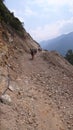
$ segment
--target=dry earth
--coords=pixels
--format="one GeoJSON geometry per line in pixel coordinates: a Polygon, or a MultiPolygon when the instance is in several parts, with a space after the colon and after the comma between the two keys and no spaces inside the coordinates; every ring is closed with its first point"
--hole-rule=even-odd
{"type": "MultiPolygon", "coordinates": [[[[11,85],[17,90],[13,91],[8,90],[7,89],[6,94],[10,95],[12,102],[8,105],[9,104],[0,103],[0,130],[73,130],[73,66],[72,66],[65,60],[55,52],[38,52],[34,60],[31,60],[31,56],[30,55],[25,53],[25,54],[20,52],[21,54],[16,53],[14,57],[9,56],[7,63],[9,64],[9,68],[10,84],[11,85]],[[15,88],[20,88],[18,89],[15,88]]],[[[0,96],[5,89],[7,84],[7,77],[8,73],[6,65],[0,68],[0,83],[1,81],[0,88],[0,96]]]]}

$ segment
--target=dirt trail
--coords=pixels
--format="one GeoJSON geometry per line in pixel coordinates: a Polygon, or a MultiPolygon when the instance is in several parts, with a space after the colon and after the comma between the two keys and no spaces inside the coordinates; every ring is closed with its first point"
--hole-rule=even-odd
{"type": "Polygon", "coordinates": [[[28,109],[29,113],[28,111],[28,117],[25,118],[27,118],[26,121],[27,122],[26,129],[39,130],[67,130],[66,127],[62,121],[59,116],[59,114],[56,109],[54,105],[50,99],[49,100],[49,97],[47,101],[47,96],[46,98],[43,92],[44,91],[42,87],[44,81],[43,81],[39,84],[38,85],[39,81],[38,79],[35,83],[36,77],[39,78],[39,76],[42,72],[44,77],[45,72],[47,72],[47,68],[50,67],[46,63],[41,57],[41,53],[38,53],[35,58],[36,59],[32,60],[31,59],[30,55],[25,55],[25,56],[21,58],[22,68],[23,71],[21,72],[23,73],[21,77],[21,83],[22,81],[22,79],[24,83],[23,86],[22,84],[23,88],[21,91],[22,98],[24,98],[23,105],[24,103],[24,107],[25,105],[27,110],[28,109]],[[25,78],[24,76],[25,74],[25,78]]]}
{"type": "MultiPolygon", "coordinates": [[[[21,68],[19,68],[18,72],[21,71],[21,74],[18,74],[16,81],[20,87],[20,90],[18,94],[17,92],[13,94],[14,93],[7,92],[10,94],[13,101],[13,102],[12,106],[1,104],[1,112],[2,110],[1,119],[1,125],[0,130],[68,130],[64,120],[60,117],[59,112],[53,101],[52,103],[51,95],[48,96],[46,90],[48,91],[48,95],[50,93],[48,85],[50,85],[50,87],[52,87],[50,83],[48,83],[52,81],[51,76],[53,75],[53,71],[56,71],[57,75],[58,75],[59,72],[53,68],[51,68],[50,64],[47,64],[41,57],[41,53],[38,53],[33,61],[31,58],[29,54],[25,55],[23,55],[18,59],[18,63],[20,63],[21,68]]],[[[55,72],[53,77],[56,76],[55,72]]],[[[59,76],[58,78],[60,78],[59,76]]]]}

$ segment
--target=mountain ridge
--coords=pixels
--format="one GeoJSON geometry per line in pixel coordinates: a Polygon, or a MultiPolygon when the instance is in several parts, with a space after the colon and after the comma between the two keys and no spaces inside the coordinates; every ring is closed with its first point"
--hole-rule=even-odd
{"type": "Polygon", "coordinates": [[[68,50],[73,48],[73,32],[70,32],[70,33],[62,35],[56,38],[50,40],[44,41],[46,42],[41,42],[40,44],[42,48],[49,50],[55,50],[61,54],[61,55],[65,56],[65,54],[66,54],[68,50]]]}

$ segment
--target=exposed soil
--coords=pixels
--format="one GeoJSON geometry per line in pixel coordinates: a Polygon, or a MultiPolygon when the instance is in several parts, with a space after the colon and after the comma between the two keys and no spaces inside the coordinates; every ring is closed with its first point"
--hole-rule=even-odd
{"type": "MultiPolygon", "coordinates": [[[[8,90],[6,93],[9,94],[13,102],[9,105],[1,103],[0,104],[0,130],[73,130],[73,67],[60,56],[57,53],[53,52],[48,53],[42,52],[38,52],[33,61],[31,58],[30,54],[17,54],[13,57],[8,58],[8,64],[10,64],[9,70],[10,80],[15,83],[16,83],[20,90],[12,92],[8,90]]],[[[0,87],[0,93],[1,95],[6,86],[7,80],[7,70],[6,66],[2,67],[1,66],[0,73],[1,82],[0,87]]]]}

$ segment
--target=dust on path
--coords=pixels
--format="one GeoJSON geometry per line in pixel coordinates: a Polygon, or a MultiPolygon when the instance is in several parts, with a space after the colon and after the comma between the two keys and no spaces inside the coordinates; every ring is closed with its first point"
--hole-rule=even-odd
{"type": "MultiPolygon", "coordinates": [[[[18,59],[20,64],[20,68],[21,74],[18,74],[16,81],[19,84],[20,88],[20,92],[18,93],[10,93],[11,97],[13,101],[13,105],[11,106],[6,106],[1,104],[0,110],[2,111],[0,123],[1,123],[0,128],[0,130],[36,130],[67,130],[66,126],[62,120],[61,119],[57,110],[52,101],[49,97],[44,95],[44,90],[42,86],[43,86],[45,78],[43,81],[39,82],[40,78],[39,77],[40,74],[43,74],[43,77],[46,72],[47,72],[47,69],[49,72],[50,75],[50,68],[49,71],[48,69],[50,67],[41,57],[41,53],[38,53],[35,59],[32,62],[30,55],[28,54],[23,56],[23,55],[18,59]]],[[[45,84],[46,86],[46,83],[45,84]]]]}
{"type": "Polygon", "coordinates": [[[59,114],[52,102],[47,96],[46,99],[43,93],[42,83],[41,83],[38,85],[37,80],[36,84],[34,81],[36,80],[36,76],[38,77],[40,73],[44,73],[43,74],[47,71],[47,68],[49,68],[49,65],[44,62],[45,61],[41,58],[41,54],[39,52],[38,54],[35,58],[34,60],[29,59],[31,58],[30,55],[25,55],[25,56],[21,58],[22,68],[23,72],[21,73],[23,73],[21,77],[21,79],[24,81],[20,84],[23,84],[20,86],[23,86],[23,89],[21,90],[23,100],[23,105],[25,106],[26,112],[28,108],[28,116],[26,118],[26,129],[33,130],[67,130],[67,129],[64,123],[60,118],[59,114]],[[42,89],[39,89],[39,85],[40,85],[40,88],[42,89]],[[46,100],[47,99],[49,100],[46,100]]]}

